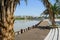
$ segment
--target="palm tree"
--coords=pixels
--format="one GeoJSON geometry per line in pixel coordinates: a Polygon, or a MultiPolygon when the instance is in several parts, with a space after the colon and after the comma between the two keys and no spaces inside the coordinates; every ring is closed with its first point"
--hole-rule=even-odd
{"type": "Polygon", "coordinates": [[[49,1],[47,0],[43,0],[43,2],[49,13],[49,15],[50,21],[51,21],[53,26],[54,26],[54,22],[52,21],[54,21],[52,16],[53,12],[51,8],[51,5],[49,1]]]}
{"type": "MultiPolygon", "coordinates": [[[[55,20],[55,16],[58,16],[60,12],[60,7],[56,5],[56,3],[53,5],[51,5],[51,8],[53,12],[53,17],[55,20]]],[[[49,14],[47,8],[43,13],[43,14],[48,15],[49,14]]]]}
{"type": "Polygon", "coordinates": [[[55,15],[59,15],[60,13],[60,7],[56,5],[56,2],[55,4],[51,6],[51,8],[53,11],[53,18],[55,21],[55,15]]]}
{"type": "MultiPolygon", "coordinates": [[[[56,8],[55,3],[53,7],[50,2],[48,1],[50,0],[43,0],[43,3],[47,9],[49,14],[49,17],[53,27],[55,27],[55,19],[54,21],[55,17],[55,10],[56,12],[55,8],[55,6],[56,8]]],[[[58,1],[59,0],[56,0],[56,4],[58,1]]],[[[56,13],[58,13],[57,11],[56,13]]]]}
{"type": "MultiPolygon", "coordinates": [[[[15,10],[18,3],[20,3],[20,0],[0,0],[0,40],[14,40],[14,36],[15,37],[13,28],[14,22],[14,16],[13,15],[15,10]]],[[[24,0],[25,2],[27,1],[25,0],[24,0]]]]}

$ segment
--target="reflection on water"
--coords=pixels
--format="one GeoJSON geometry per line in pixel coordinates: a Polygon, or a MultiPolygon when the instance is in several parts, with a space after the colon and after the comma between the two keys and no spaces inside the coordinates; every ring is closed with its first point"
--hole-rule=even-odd
{"type": "Polygon", "coordinates": [[[21,29],[28,28],[26,27],[31,27],[31,26],[36,24],[40,21],[34,20],[15,20],[14,25],[14,30],[15,32],[20,30],[21,29]]]}

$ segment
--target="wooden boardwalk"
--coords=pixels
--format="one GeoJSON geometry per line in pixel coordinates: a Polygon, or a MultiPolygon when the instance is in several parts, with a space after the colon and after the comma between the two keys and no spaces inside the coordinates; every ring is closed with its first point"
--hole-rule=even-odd
{"type": "MultiPolygon", "coordinates": [[[[39,28],[35,28],[33,29],[32,29],[22,34],[17,35],[15,36],[15,40],[44,40],[44,39],[47,35],[49,33],[49,29],[45,29],[41,28],[43,29],[39,28]]],[[[48,23],[49,22],[46,23],[46,21],[44,21],[42,22],[40,23],[42,24],[38,24],[41,26],[43,24],[45,27],[48,23]],[[46,24],[44,25],[43,23],[44,23],[46,24]]]]}

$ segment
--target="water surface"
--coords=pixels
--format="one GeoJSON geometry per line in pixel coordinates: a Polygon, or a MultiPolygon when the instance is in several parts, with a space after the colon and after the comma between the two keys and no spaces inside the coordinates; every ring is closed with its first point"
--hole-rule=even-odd
{"type": "Polygon", "coordinates": [[[32,27],[31,26],[36,24],[40,21],[34,20],[15,20],[14,25],[14,30],[15,32],[21,30],[19,29],[24,29],[28,27],[32,27]]]}

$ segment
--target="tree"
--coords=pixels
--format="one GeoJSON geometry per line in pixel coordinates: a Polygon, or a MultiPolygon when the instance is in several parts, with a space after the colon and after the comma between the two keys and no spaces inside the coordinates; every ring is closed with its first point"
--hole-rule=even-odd
{"type": "MultiPolygon", "coordinates": [[[[55,10],[57,14],[58,13],[55,9],[56,5],[55,7],[55,3],[53,7],[50,2],[48,1],[50,0],[43,0],[43,3],[47,9],[49,14],[49,17],[53,27],[55,27],[55,10]]],[[[58,1],[59,0],[56,0],[56,4],[58,1]]],[[[56,7],[56,9],[57,9],[57,8],[56,7]]]]}
{"type": "MultiPolygon", "coordinates": [[[[13,28],[14,22],[14,16],[13,15],[15,10],[18,3],[20,4],[20,0],[0,0],[0,40],[14,40],[14,35],[15,37],[13,28]]],[[[25,2],[27,1],[25,0],[24,0],[25,2]]]]}
{"type": "MultiPolygon", "coordinates": [[[[54,20],[56,15],[57,17],[60,13],[60,7],[56,5],[56,2],[53,6],[51,3],[51,8],[53,12],[54,15],[53,16],[54,20]]],[[[49,14],[47,9],[41,14],[48,15],[49,14]]]]}
{"type": "Polygon", "coordinates": [[[60,7],[56,5],[56,2],[55,4],[51,6],[51,8],[53,11],[53,18],[55,21],[55,15],[59,15],[60,13],[60,7]]]}

